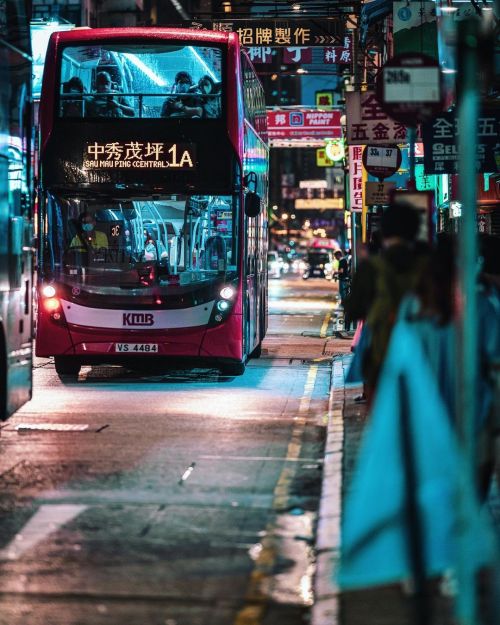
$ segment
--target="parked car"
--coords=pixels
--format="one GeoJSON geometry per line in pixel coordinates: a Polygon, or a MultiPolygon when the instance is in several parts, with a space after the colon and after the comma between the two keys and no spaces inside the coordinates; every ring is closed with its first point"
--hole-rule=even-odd
{"type": "Polygon", "coordinates": [[[328,251],[309,251],[304,261],[302,277],[305,280],[312,277],[316,278],[324,278],[331,280],[333,276],[333,255],[328,251]]]}

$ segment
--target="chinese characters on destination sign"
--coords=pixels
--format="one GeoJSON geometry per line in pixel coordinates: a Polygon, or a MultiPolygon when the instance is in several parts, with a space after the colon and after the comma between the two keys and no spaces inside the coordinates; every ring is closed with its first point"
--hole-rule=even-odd
{"type": "MultiPolygon", "coordinates": [[[[383,110],[373,91],[364,92],[346,92],[347,120],[347,139],[348,143],[357,145],[397,143],[402,143],[406,141],[407,130],[405,125],[390,118],[383,110]]],[[[417,136],[419,136],[419,128],[417,128],[417,136]]]]}
{"type": "MultiPolygon", "coordinates": [[[[423,124],[424,156],[425,173],[453,174],[457,172],[459,155],[456,139],[459,135],[458,122],[454,112],[446,112],[440,114],[428,123],[423,124]]],[[[495,159],[495,152],[500,151],[500,119],[499,112],[495,110],[483,110],[478,120],[477,133],[476,169],[478,173],[493,173],[498,171],[495,159]]]]}
{"type": "Polygon", "coordinates": [[[157,142],[146,142],[133,141],[125,143],[117,142],[102,143],[96,142],[87,144],[84,152],[83,165],[86,169],[122,168],[174,168],[191,170],[195,168],[196,160],[194,146],[190,144],[184,144],[157,142]]]}

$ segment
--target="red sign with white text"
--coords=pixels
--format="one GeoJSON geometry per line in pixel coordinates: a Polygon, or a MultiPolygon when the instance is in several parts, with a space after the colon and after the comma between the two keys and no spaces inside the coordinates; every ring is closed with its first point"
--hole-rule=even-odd
{"type": "Polygon", "coordinates": [[[274,139],[283,138],[281,139],[306,138],[342,138],[342,129],[340,119],[342,114],[340,110],[324,111],[310,110],[304,109],[295,111],[285,110],[279,110],[267,111],[267,122],[269,138],[274,139]]]}
{"type": "Polygon", "coordinates": [[[294,47],[288,47],[283,49],[283,53],[282,60],[284,64],[303,63],[308,64],[312,63],[312,48],[294,47]]]}

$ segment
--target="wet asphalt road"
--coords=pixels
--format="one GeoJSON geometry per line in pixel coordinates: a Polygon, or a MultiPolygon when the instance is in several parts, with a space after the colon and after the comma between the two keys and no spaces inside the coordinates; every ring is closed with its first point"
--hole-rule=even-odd
{"type": "Polygon", "coordinates": [[[331,338],[335,288],[330,282],[289,277],[270,281],[270,324],[261,359],[250,361],[242,378],[221,378],[214,370],[170,371],[141,376],[120,367],[84,367],[77,382],[62,383],[57,376],[51,359],[36,359],[34,399],[3,426],[0,439],[0,625],[293,625],[305,623],[312,600],[314,525],[319,502],[332,356],[340,343],[331,338]]]}

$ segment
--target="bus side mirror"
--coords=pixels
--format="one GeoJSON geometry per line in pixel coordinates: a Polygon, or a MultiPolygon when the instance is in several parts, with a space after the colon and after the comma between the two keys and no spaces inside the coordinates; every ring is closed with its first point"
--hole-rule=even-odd
{"type": "Polygon", "coordinates": [[[245,214],[249,217],[255,217],[259,215],[261,210],[261,200],[260,196],[256,193],[252,192],[248,192],[245,197],[245,214]]]}

